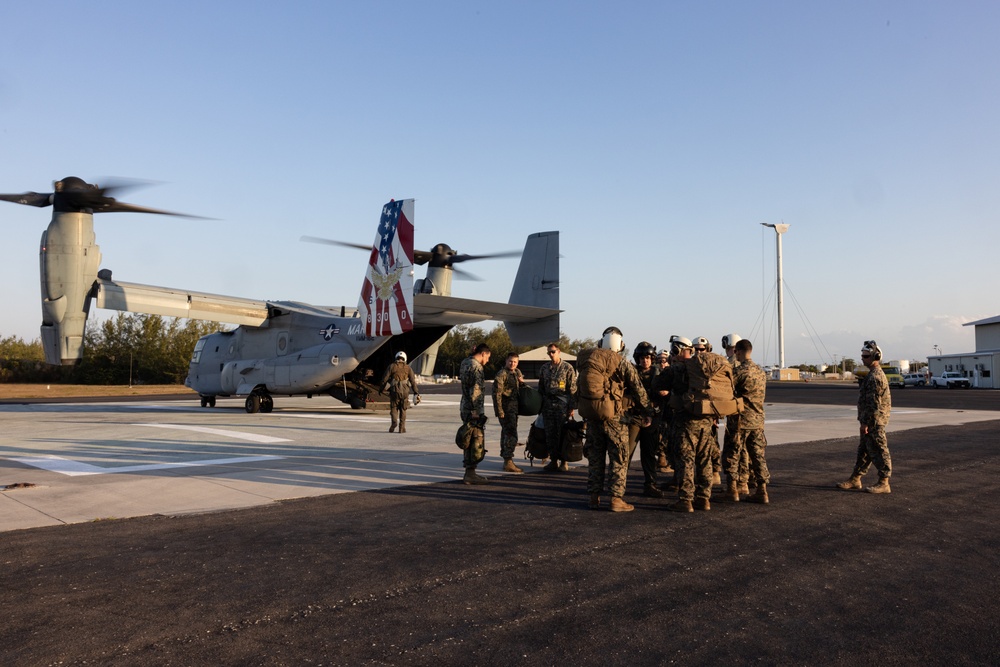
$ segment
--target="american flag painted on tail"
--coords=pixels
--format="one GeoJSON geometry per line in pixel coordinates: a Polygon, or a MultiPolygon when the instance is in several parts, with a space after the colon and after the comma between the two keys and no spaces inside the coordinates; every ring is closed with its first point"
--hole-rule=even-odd
{"type": "Polygon", "coordinates": [[[412,312],[413,308],[413,240],[414,236],[413,217],[414,199],[391,201],[383,207],[379,227],[371,253],[368,270],[363,286],[358,310],[365,323],[366,334],[370,336],[381,336],[401,334],[413,328],[412,312]]]}

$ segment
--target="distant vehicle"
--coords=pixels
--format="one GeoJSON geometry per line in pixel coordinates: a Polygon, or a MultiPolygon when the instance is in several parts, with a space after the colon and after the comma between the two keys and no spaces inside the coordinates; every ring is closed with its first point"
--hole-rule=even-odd
{"type": "MultiPolygon", "coordinates": [[[[906,384],[899,367],[893,366],[881,366],[890,387],[905,388],[906,384]]],[[[869,372],[866,367],[862,366],[853,370],[860,385],[869,372]]]]}
{"type": "Polygon", "coordinates": [[[967,378],[963,377],[961,373],[957,372],[944,372],[939,376],[933,376],[931,379],[931,386],[935,388],[944,387],[951,389],[958,387],[967,389],[971,387],[971,384],[967,378]]]}
{"type": "Polygon", "coordinates": [[[908,373],[903,376],[905,386],[925,386],[927,383],[925,373],[908,373]]]}

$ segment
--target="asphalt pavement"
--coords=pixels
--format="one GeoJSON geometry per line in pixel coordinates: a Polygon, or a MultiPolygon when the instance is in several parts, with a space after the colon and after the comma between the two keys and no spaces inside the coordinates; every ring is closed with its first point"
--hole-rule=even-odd
{"type": "MultiPolygon", "coordinates": [[[[466,487],[456,479],[277,501],[242,509],[69,523],[0,533],[0,664],[203,665],[402,665],[925,664],[996,665],[999,661],[1000,586],[996,577],[998,508],[998,420],[982,413],[975,422],[943,418],[954,415],[910,408],[913,427],[889,433],[894,470],[890,496],[839,491],[832,485],[851,474],[857,438],[838,429],[838,437],[776,443],[767,450],[772,477],[769,506],[713,501],[711,511],[679,516],[664,509],[669,500],[637,498],[642,473],[633,469],[628,485],[636,511],[625,514],[586,510],[585,467],[563,473],[496,476],[486,487],[466,487]],[[920,425],[938,415],[947,425],[920,425]]],[[[842,419],[832,406],[813,406],[808,414],[832,429],[842,419]]],[[[121,474],[89,477],[113,501],[121,474]]],[[[59,485],[58,473],[11,464],[17,474],[48,476],[59,485]]],[[[256,429],[286,434],[258,416],[244,415],[256,429]]],[[[284,429],[307,429],[301,417],[280,415],[284,429]]],[[[146,489],[160,493],[173,477],[159,477],[146,489]]],[[[55,417],[41,412],[38,427],[55,417]]],[[[5,425],[21,418],[2,414],[5,425]]],[[[220,413],[236,425],[236,414],[220,413]]]]}

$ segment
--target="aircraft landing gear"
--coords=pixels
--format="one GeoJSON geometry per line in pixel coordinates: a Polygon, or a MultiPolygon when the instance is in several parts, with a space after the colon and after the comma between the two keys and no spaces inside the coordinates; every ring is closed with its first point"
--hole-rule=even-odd
{"type": "Polygon", "coordinates": [[[216,404],[216,396],[200,396],[201,407],[204,408],[209,407],[214,408],[216,404]]]}
{"type": "Polygon", "coordinates": [[[246,412],[251,414],[259,412],[270,413],[273,409],[273,397],[265,390],[255,390],[246,398],[245,407],[246,412]]]}

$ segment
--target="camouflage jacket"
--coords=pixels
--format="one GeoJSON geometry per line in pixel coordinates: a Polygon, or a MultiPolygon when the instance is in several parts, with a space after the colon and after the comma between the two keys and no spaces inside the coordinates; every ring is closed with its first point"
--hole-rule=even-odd
{"type": "MultiPolygon", "coordinates": [[[[622,407],[623,413],[621,422],[631,422],[633,417],[653,417],[654,409],[649,400],[644,384],[644,379],[639,370],[627,359],[623,358],[615,375],[619,376],[624,386],[625,392],[625,400],[622,407]]],[[[650,376],[651,383],[655,374],[650,376]]]]}
{"type": "Polygon", "coordinates": [[[556,366],[550,363],[543,364],[539,372],[538,389],[542,396],[544,405],[548,406],[554,403],[560,403],[567,412],[576,409],[577,375],[572,366],[567,362],[563,360],[556,366]]]}
{"type": "Polygon", "coordinates": [[[480,415],[484,414],[485,383],[483,366],[474,357],[468,357],[461,363],[459,374],[462,392],[461,409],[476,412],[480,415]]]}
{"type": "Polygon", "coordinates": [[[863,380],[860,387],[858,403],[858,420],[862,425],[873,426],[884,426],[888,424],[891,408],[891,399],[887,380],[883,371],[879,365],[875,365],[863,380]]]}
{"type": "Polygon", "coordinates": [[[739,429],[759,429],[764,427],[765,417],[765,412],[764,408],[767,378],[765,373],[761,367],[751,360],[735,364],[734,374],[735,396],[743,399],[743,411],[739,416],[739,429]]]}
{"type": "Polygon", "coordinates": [[[520,370],[516,368],[511,372],[505,367],[498,372],[493,383],[492,394],[495,412],[499,418],[503,418],[507,410],[517,411],[518,389],[523,383],[523,376],[520,370]]]}

